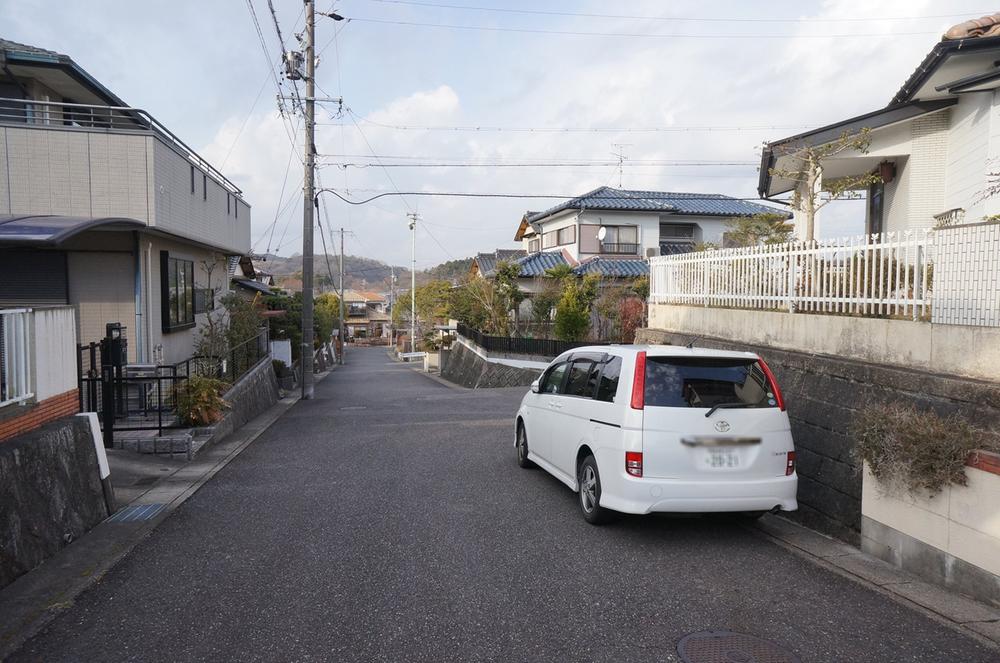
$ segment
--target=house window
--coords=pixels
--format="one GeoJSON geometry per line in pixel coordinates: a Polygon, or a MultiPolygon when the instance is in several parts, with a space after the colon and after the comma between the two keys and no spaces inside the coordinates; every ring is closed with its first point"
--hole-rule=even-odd
{"type": "Polygon", "coordinates": [[[639,250],[638,239],[638,226],[606,226],[605,238],[601,243],[601,253],[610,254],[628,254],[632,255],[637,254],[639,250]]]}
{"type": "Polygon", "coordinates": [[[231,214],[231,196],[228,192],[226,195],[227,207],[227,215],[231,214]]]}
{"type": "Polygon", "coordinates": [[[203,200],[207,201],[207,175],[203,174],[203,200]]]}
{"type": "Polygon", "coordinates": [[[165,333],[195,327],[195,306],[194,265],[193,261],[171,257],[167,251],[161,251],[161,284],[162,328],[165,333]]]}
{"type": "Polygon", "coordinates": [[[196,288],[194,291],[194,311],[195,315],[207,313],[215,309],[215,289],[209,288],[196,288]]]}
{"type": "Polygon", "coordinates": [[[192,164],[190,167],[190,188],[191,194],[195,194],[195,168],[192,164]]]}
{"type": "Polygon", "coordinates": [[[557,245],[557,231],[551,231],[542,234],[542,248],[551,248],[557,245]]]}
{"type": "Polygon", "coordinates": [[[558,230],[558,236],[557,241],[560,246],[568,244],[572,244],[576,242],[576,226],[574,225],[558,230]]]}
{"type": "Polygon", "coordinates": [[[234,208],[235,218],[239,219],[238,218],[239,202],[234,197],[234,208]]]}
{"type": "Polygon", "coordinates": [[[868,196],[868,223],[867,234],[878,234],[883,232],[884,222],[884,200],[885,186],[883,181],[873,182],[869,187],[868,196]]]}
{"type": "Polygon", "coordinates": [[[694,224],[660,224],[660,237],[662,240],[683,239],[692,239],[694,236],[694,224]]]}
{"type": "Polygon", "coordinates": [[[534,253],[539,251],[541,247],[541,240],[536,238],[536,239],[529,240],[528,245],[528,253],[534,253]]]}

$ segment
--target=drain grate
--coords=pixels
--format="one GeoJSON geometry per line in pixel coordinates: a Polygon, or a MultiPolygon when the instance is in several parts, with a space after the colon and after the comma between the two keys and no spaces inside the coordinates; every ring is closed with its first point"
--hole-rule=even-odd
{"type": "Polygon", "coordinates": [[[119,511],[109,518],[106,522],[134,522],[147,521],[153,518],[165,508],[165,504],[146,504],[142,505],[133,505],[119,511]]]}
{"type": "Polygon", "coordinates": [[[679,656],[684,663],[801,663],[794,654],[775,644],[750,635],[724,631],[705,631],[686,635],[679,643],[677,649],[679,656]]]}

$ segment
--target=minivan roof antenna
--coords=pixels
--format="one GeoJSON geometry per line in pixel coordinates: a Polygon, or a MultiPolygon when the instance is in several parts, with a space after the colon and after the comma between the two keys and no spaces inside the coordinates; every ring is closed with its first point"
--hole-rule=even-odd
{"type": "Polygon", "coordinates": [[[689,349],[692,349],[697,341],[701,340],[701,337],[694,337],[689,341],[691,342],[687,343],[685,347],[689,349]]]}

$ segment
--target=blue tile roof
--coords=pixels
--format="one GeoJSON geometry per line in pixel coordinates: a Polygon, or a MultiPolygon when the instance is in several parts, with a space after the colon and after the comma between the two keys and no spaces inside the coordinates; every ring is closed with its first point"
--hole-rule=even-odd
{"type": "Polygon", "coordinates": [[[620,259],[595,257],[584,261],[574,268],[573,272],[578,275],[597,274],[608,277],[630,278],[648,275],[648,264],[645,260],[629,259],[620,259]]]}
{"type": "Polygon", "coordinates": [[[545,276],[546,270],[550,269],[558,265],[568,264],[561,252],[539,252],[527,256],[517,261],[521,268],[520,276],[529,278],[545,276]]]}
{"type": "Polygon", "coordinates": [[[628,190],[614,189],[610,187],[601,187],[590,192],[564,202],[545,211],[536,213],[528,217],[528,221],[533,223],[566,210],[581,210],[585,209],[648,212],[656,212],[666,214],[727,217],[750,216],[761,213],[778,213],[790,218],[790,214],[784,210],[719,194],[687,193],[628,190]]]}
{"type": "Polygon", "coordinates": [[[510,262],[514,262],[525,255],[525,251],[521,249],[498,249],[493,253],[479,253],[474,259],[478,266],[480,274],[485,278],[489,278],[495,275],[497,263],[503,261],[510,262]]]}

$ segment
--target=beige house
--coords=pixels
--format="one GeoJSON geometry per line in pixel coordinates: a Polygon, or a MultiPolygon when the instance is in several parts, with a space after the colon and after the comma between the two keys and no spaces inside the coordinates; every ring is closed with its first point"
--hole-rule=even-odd
{"type": "Polygon", "coordinates": [[[250,250],[250,208],[239,188],[145,111],[128,106],[66,55],[0,39],[0,308],[72,305],[76,309],[78,341],[84,344],[104,337],[106,323],[119,322],[127,328],[129,362],[173,363],[191,356],[197,328],[226,291],[240,257],[250,250]]]}

